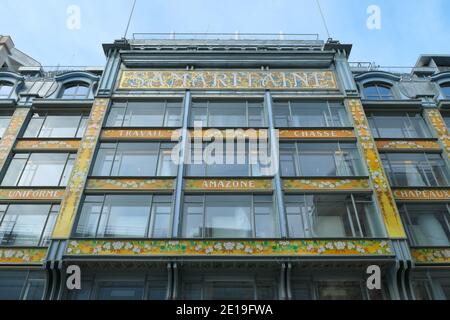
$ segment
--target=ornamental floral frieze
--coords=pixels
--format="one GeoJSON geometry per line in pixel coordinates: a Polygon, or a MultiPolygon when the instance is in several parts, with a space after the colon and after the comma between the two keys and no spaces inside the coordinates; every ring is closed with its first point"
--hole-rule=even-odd
{"type": "Polygon", "coordinates": [[[252,256],[336,256],[377,256],[394,255],[388,241],[380,240],[277,240],[163,240],[70,240],[65,255],[72,256],[134,256],[138,257],[147,256],[252,256]]]}
{"type": "Polygon", "coordinates": [[[416,264],[450,264],[450,248],[411,248],[411,254],[416,264]]]}
{"type": "Polygon", "coordinates": [[[416,141],[396,140],[377,140],[376,143],[378,150],[383,151],[394,151],[401,150],[399,151],[410,150],[436,151],[442,150],[439,143],[435,141],[419,141],[421,140],[416,141]]]}
{"type": "Polygon", "coordinates": [[[355,139],[355,135],[353,130],[345,129],[279,129],[278,134],[280,140],[303,140],[303,139],[307,140],[312,139],[337,139],[341,140],[344,139],[355,139]]]}
{"type": "Polygon", "coordinates": [[[17,108],[12,116],[11,120],[0,141],[0,169],[2,169],[9,155],[13,148],[19,133],[28,115],[30,108],[17,108]]]}
{"type": "Polygon", "coordinates": [[[0,265],[39,265],[43,264],[47,254],[47,248],[0,248],[0,265]]]}
{"type": "Polygon", "coordinates": [[[107,179],[89,179],[86,186],[86,191],[99,191],[97,190],[106,191],[150,191],[154,192],[159,191],[172,191],[174,188],[174,179],[146,179],[124,178],[109,178],[107,179]]]}
{"type": "Polygon", "coordinates": [[[309,89],[338,90],[336,79],[334,72],[330,70],[301,70],[267,71],[255,70],[251,71],[245,70],[205,70],[201,71],[179,70],[122,70],[119,82],[119,89],[133,90],[152,89],[204,89],[225,90],[248,89],[264,89],[295,90],[309,89]]]}
{"type": "Polygon", "coordinates": [[[76,139],[66,140],[39,140],[33,139],[31,140],[23,139],[19,140],[15,147],[15,151],[77,151],[80,145],[80,140],[76,139]]]}
{"type": "Polygon", "coordinates": [[[84,135],[81,142],[70,178],[66,189],[65,194],[53,233],[53,238],[58,239],[65,239],[69,237],[71,232],[74,221],[87,179],[91,163],[100,134],[105,115],[109,104],[109,99],[95,99],[84,135]]]}
{"type": "Polygon", "coordinates": [[[354,178],[356,179],[338,179],[340,178],[330,179],[315,178],[313,179],[283,179],[283,188],[285,192],[293,192],[316,191],[370,191],[371,189],[369,180],[364,178],[362,179],[354,178]]]}
{"type": "Polygon", "coordinates": [[[362,150],[362,155],[367,165],[369,174],[384,221],[389,237],[394,238],[406,238],[406,234],[404,230],[398,210],[396,206],[393,194],[384,171],[380,157],[376,147],[376,144],[371,134],[370,128],[362,105],[360,99],[349,99],[345,101],[354,123],[355,132],[362,150]]]}
{"type": "Polygon", "coordinates": [[[209,192],[207,191],[228,192],[272,192],[273,188],[273,183],[272,179],[238,179],[228,178],[224,179],[218,178],[214,178],[212,179],[189,179],[185,180],[185,184],[184,189],[187,191],[209,192]]]}
{"type": "Polygon", "coordinates": [[[450,160],[450,136],[449,131],[441,114],[438,109],[426,109],[425,112],[433,127],[441,143],[447,154],[447,156],[450,160]]]}

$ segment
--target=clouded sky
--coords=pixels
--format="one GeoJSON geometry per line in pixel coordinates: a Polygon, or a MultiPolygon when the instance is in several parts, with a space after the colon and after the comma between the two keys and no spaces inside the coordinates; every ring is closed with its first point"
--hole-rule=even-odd
{"type": "MultiPolygon", "coordinates": [[[[446,0],[320,0],[331,36],[343,43],[353,43],[353,49],[350,60],[374,62],[383,66],[413,66],[421,53],[450,54],[450,1],[446,0]],[[381,29],[368,29],[366,23],[369,16],[366,9],[371,5],[377,5],[381,11],[381,29]]],[[[123,37],[128,17],[133,0],[0,0],[0,34],[11,35],[17,47],[47,66],[62,65],[95,66],[104,64],[104,57],[101,44],[123,37]],[[73,21],[68,9],[72,4],[80,8],[80,29],[68,28],[67,23],[73,21]]],[[[193,32],[290,33],[318,33],[321,39],[327,40],[327,35],[319,14],[315,0],[138,0],[136,9],[129,31],[129,36],[136,32],[193,32]]]]}

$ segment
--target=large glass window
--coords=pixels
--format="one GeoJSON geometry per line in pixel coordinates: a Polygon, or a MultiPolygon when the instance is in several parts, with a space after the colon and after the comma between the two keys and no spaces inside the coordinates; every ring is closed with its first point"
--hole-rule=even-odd
{"type": "Polygon", "coordinates": [[[35,112],[30,121],[24,134],[24,138],[80,138],[83,136],[89,116],[88,113],[74,113],[60,114],[51,112],[47,112],[35,112]]]}
{"type": "Polygon", "coordinates": [[[174,144],[166,143],[151,143],[129,142],[121,143],[101,143],[95,162],[92,174],[95,176],[176,176],[176,164],[171,160],[171,155],[174,144]]]}
{"type": "Polygon", "coordinates": [[[416,300],[450,300],[450,275],[448,271],[432,270],[422,272],[414,272],[412,278],[412,285],[416,300]]]}
{"type": "Polygon", "coordinates": [[[186,166],[186,175],[193,177],[238,177],[259,176],[268,175],[271,163],[269,157],[266,161],[265,155],[270,156],[269,147],[268,145],[237,142],[238,143],[228,141],[221,144],[205,143],[199,146],[203,149],[199,149],[196,145],[192,145],[190,162],[186,166]]]}
{"type": "Polygon", "coordinates": [[[172,196],[166,195],[107,195],[103,196],[86,196],[75,233],[75,237],[102,238],[166,238],[169,234],[169,226],[172,210],[172,196]]]}
{"type": "Polygon", "coordinates": [[[0,138],[3,137],[4,134],[9,125],[11,118],[11,114],[8,112],[0,112],[0,138]]]}
{"type": "Polygon", "coordinates": [[[380,154],[383,164],[385,170],[391,185],[405,187],[405,186],[418,187],[448,186],[450,179],[444,160],[440,154],[424,153],[385,153],[380,154]]]}
{"type": "Polygon", "coordinates": [[[293,238],[360,238],[383,237],[385,233],[381,223],[379,215],[376,210],[372,196],[366,195],[342,194],[319,194],[315,195],[286,195],[285,202],[289,236],[293,238]]]}
{"type": "Polygon", "coordinates": [[[273,238],[277,236],[278,232],[278,228],[274,214],[272,195],[187,195],[184,197],[183,220],[183,237],[188,238],[273,238]]]}
{"type": "Polygon", "coordinates": [[[408,238],[413,246],[450,246],[450,208],[448,204],[402,204],[399,208],[403,221],[408,233],[408,238]]]}
{"type": "Polygon", "coordinates": [[[295,176],[326,177],[324,176],[361,176],[366,175],[366,171],[360,158],[359,152],[355,143],[333,142],[328,143],[280,143],[280,162],[281,174],[286,177],[295,176]]]}
{"type": "Polygon", "coordinates": [[[298,300],[384,300],[388,297],[385,290],[367,290],[366,279],[354,279],[355,277],[346,275],[329,279],[313,278],[312,280],[308,279],[299,279],[294,276],[291,285],[291,290],[293,299],[298,300]],[[344,278],[350,278],[347,280],[344,278]]]}
{"type": "Polygon", "coordinates": [[[97,274],[84,276],[81,285],[81,290],[69,290],[67,298],[70,300],[162,300],[166,299],[167,291],[167,275],[163,273],[160,274],[153,271],[150,275],[135,275],[140,273],[139,270],[133,270],[133,273],[116,273],[109,275],[97,274]]]}
{"type": "Polygon", "coordinates": [[[273,110],[275,121],[275,126],[280,128],[285,127],[345,127],[350,125],[344,104],[342,102],[330,101],[281,101],[273,103],[273,110]]]}
{"type": "Polygon", "coordinates": [[[5,176],[2,182],[2,186],[66,186],[70,176],[76,156],[76,154],[56,153],[21,153],[19,154],[15,154],[9,166],[5,176]]]}
{"type": "Polygon", "coordinates": [[[441,84],[441,89],[443,94],[445,98],[446,99],[450,99],[450,83],[446,83],[442,85],[441,84]]]}
{"type": "Polygon", "coordinates": [[[203,127],[217,128],[224,127],[240,128],[249,127],[262,127],[266,126],[266,122],[264,110],[263,102],[251,101],[242,101],[231,100],[227,101],[194,101],[191,109],[190,122],[190,126],[194,127],[195,122],[200,122],[203,127]]]}
{"type": "Polygon", "coordinates": [[[428,138],[432,137],[425,121],[420,113],[416,112],[387,112],[383,113],[368,113],[368,120],[373,134],[375,138],[428,138]]]}
{"type": "Polygon", "coordinates": [[[88,84],[84,83],[71,83],[66,85],[65,85],[61,94],[61,98],[64,99],[71,99],[75,100],[82,99],[88,99],[90,94],[90,87],[88,84]]]}
{"type": "Polygon", "coordinates": [[[48,245],[50,236],[59,211],[59,205],[41,204],[0,204],[0,237],[2,245],[31,246],[43,246],[48,245]]]}
{"type": "Polygon", "coordinates": [[[0,272],[0,300],[42,300],[46,281],[44,272],[34,271],[22,271],[4,270],[0,272]]]}
{"type": "Polygon", "coordinates": [[[163,101],[136,101],[114,102],[108,116],[106,126],[111,127],[180,127],[182,122],[182,103],[179,101],[163,101]]]}
{"type": "Polygon", "coordinates": [[[277,299],[277,285],[276,280],[272,277],[245,276],[237,277],[234,275],[229,276],[225,275],[221,276],[205,275],[207,276],[196,276],[186,277],[183,279],[181,291],[181,299],[186,300],[273,300],[277,299]]]}
{"type": "Polygon", "coordinates": [[[372,83],[364,86],[364,93],[365,99],[370,100],[393,100],[394,98],[391,87],[385,84],[377,83],[372,83]]]}
{"type": "Polygon", "coordinates": [[[5,82],[0,82],[0,99],[6,99],[10,97],[13,89],[13,85],[9,83],[5,82]]]}

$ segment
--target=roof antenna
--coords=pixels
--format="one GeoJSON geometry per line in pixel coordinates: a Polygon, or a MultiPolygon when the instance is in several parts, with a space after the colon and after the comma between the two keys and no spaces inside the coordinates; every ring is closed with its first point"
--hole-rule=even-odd
{"type": "Polygon", "coordinates": [[[329,39],[331,39],[328,27],[321,7],[320,2],[321,1],[317,0],[316,1],[321,17],[322,21],[326,31],[328,38],[329,39]]]}
{"type": "Polygon", "coordinates": [[[135,7],[137,0],[134,0],[131,12],[130,13],[127,25],[125,31],[123,39],[126,39],[128,33],[129,27],[131,22],[135,7]]]}

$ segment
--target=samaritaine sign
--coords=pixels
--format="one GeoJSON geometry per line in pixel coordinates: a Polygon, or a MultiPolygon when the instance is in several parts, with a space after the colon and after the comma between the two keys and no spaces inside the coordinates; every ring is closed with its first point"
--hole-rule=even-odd
{"type": "Polygon", "coordinates": [[[334,72],[330,70],[281,70],[276,71],[222,70],[206,70],[198,71],[176,70],[123,70],[119,82],[119,89],[133,90],[136,89],[202,89],[221,90],[246,89],[311,89],[334,90],[338,89],[334,72]]]}

